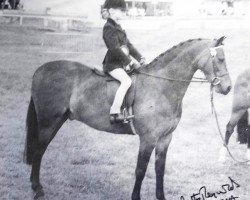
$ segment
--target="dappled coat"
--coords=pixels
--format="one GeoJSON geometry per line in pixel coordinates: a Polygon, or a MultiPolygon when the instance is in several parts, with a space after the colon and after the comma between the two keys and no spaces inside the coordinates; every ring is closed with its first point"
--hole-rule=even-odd
{"type": "Polygon", "coordinates": [[[121,48],[122,46],[126,46],[129,50],[129,54],[133,57],[138,61],[140,60],[142,56],[141,55],[134,47],[130,42],[127,37],[126,32],[122,29],[120,25],[110,18],[108,18],[106,24],[104,25],[103,32],[103,38],[108,50],[105,56],[103,63],[104,71],[107,72],[111,71],[116,68],[123,68],[123,67],[128,65],[131,61],[131,60],[130,56],[125,53],[121,48]]]}

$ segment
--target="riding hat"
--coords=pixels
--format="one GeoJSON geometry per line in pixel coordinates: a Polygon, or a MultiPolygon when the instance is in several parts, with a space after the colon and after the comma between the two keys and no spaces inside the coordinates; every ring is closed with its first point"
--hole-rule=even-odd
{"type": "Polygon", "coordinates": [[[116,9],[120,9],[124,11],[126,10],[126,4],[124,0],[106,0],[103,6],[104,9],[108,9],[112,8],[116,9]]]}

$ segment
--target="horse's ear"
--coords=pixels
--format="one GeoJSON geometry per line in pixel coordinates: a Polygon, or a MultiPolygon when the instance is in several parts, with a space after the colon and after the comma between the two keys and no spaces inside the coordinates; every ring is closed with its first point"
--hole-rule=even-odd
{"type": "Polygon", "coordinates": [[[215,45],[215,47],[220,46],[225,44],[223,43],[226,37],[224,36],[220,37],[220,38],[216,40],[215,45]]]}

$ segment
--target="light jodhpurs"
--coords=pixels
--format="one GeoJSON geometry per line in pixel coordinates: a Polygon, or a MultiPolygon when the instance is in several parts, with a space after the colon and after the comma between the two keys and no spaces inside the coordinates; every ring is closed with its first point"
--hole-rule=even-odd
{"type": "Polygon", "coordinates": [[[113,103],[110,110],[110,114],[116,114],[121,112],[121,107],[125,96],[132,83],[132,81],[131,79],[125,71],[125,70],[121,68],[117,68],[109,72],[109,73],[111,76],[119,81],[120,81],[120,85],[118,89],[117,90],[113,103]]]}

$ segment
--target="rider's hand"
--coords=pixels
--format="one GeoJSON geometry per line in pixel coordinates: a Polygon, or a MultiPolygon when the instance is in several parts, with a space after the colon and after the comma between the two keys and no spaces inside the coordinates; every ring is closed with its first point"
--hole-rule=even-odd
{"type": "Polygon", "coordinates": [[[126,67],[125,65],[125,70],[127,73],[131,73],[131,72],[140,68],[141,67],[138,63],[137,65],[137,62],[131,61],[126,67]]]}
{"type": "Polygon", "coordinates": [[[132,65],[130,65],[132,69],[138,69],[142,66],[140,65],[135,62],[133,62],[132,65]]]}
{"type": "Polygon", "coordinates": [[[145,57],[141,57],[140,61],[139,62],[141,66],[145,66],[146,65],[146,61],[145,57]]]}
{"type": "Polygon", "coordinates": [[[125,71],[130,71],[131,69],[132,63],[131,65],[132,61],[131,60],[131,64],[130,62],[127,66],[123,67],[125,68],[125,71]]]}

